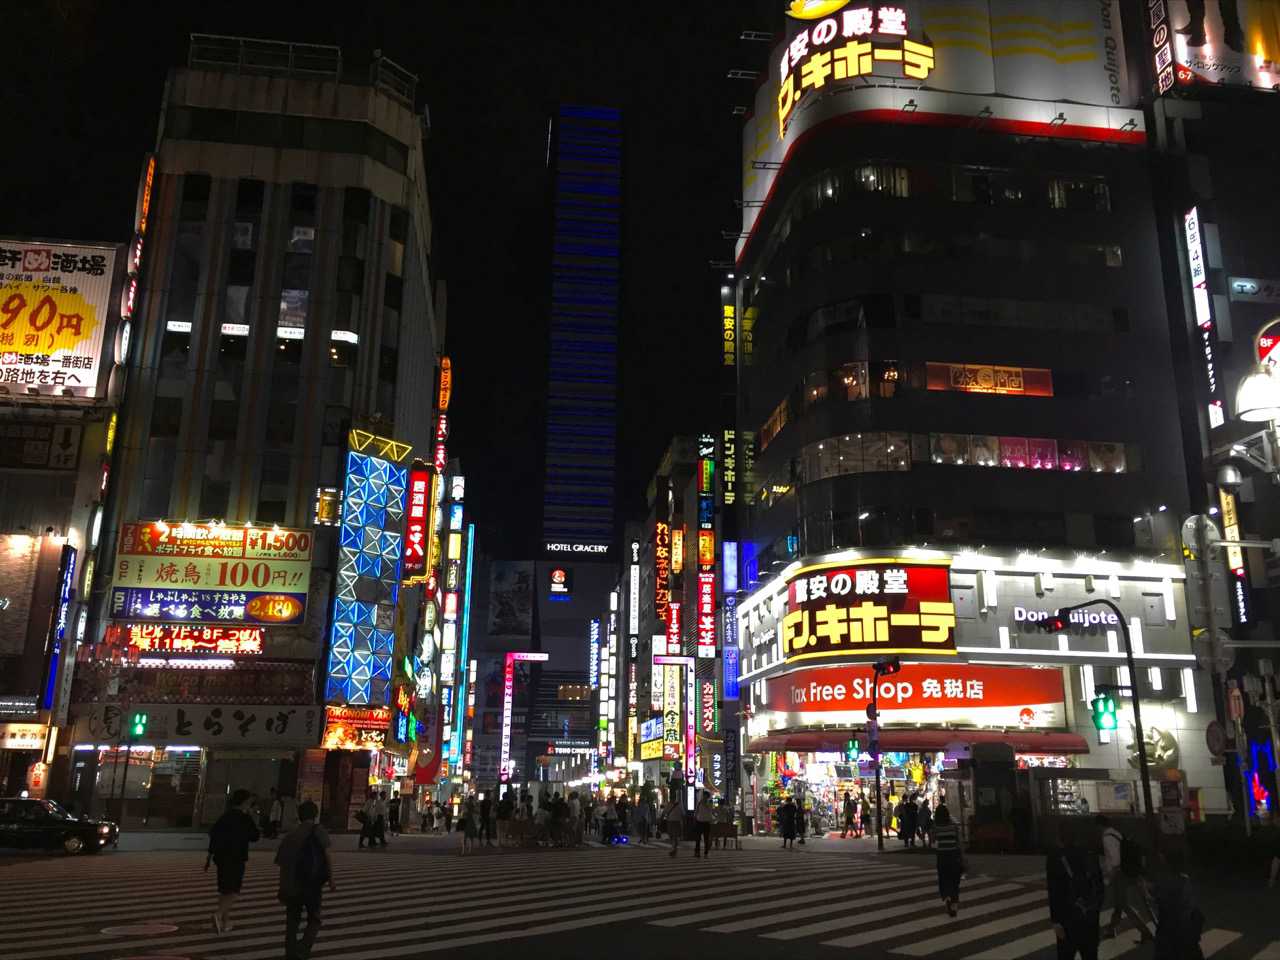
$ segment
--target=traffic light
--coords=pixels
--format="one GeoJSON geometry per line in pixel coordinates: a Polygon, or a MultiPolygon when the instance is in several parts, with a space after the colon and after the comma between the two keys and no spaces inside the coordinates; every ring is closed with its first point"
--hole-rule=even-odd
{"type": "Polygon", "coordinates": [[[137,712],[132,715],[130,726],[131,737],[138,738],[145,735],[148,721],[148,715],[143,712],[137,712]]]}
{"type": "Polygon", "coordinates": [[[1112,731],[1117,729],[1117,721],[1115,698],[1109,695],[1103,694],[1095,697],[1092,702],[1093,722],[1097,731],[1112,731]]]}
{"type": "Polygon", "coordinates": [[[1062,633],[1067,631],[1068,627],[1068,619],[1059,612],[1054,615],[1049,616],[1037,622],[1036,626],[1039,631],[1047,633],[1062,633]]]}
{"type": "Polygon", "coordinates": [[[877,661],[874,666],[874,671],[877,676],[887,676],[895,674],[901,671],[902,667],[901,660],[896,658],[885,658],[877,661]]]}
{"type": "Polygon", "coordinates": [[[857,761],[861,753],[860,744],[857,739],[849,739],[846,744],[846,762],[853,763],[857,761]]]}

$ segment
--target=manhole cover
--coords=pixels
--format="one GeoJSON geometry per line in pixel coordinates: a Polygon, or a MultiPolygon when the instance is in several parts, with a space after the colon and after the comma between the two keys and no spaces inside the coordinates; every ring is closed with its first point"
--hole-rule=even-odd
{"type": "Polygon", "coordinates": [[[111,926],[102,929],[101,933],[108,935],[129,935],[140,936],[166,934],[174,932],[179,929],[177,925],[162,923],[154,923],[144,922],[140,923],[111,926]]]}

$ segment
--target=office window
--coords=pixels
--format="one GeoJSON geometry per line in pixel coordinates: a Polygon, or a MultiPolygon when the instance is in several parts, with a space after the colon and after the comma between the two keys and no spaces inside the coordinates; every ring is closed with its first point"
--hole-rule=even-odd
{"type": "Polygon", "coordinates": [[[203,222],[206,218],[211,186],[211,179],[208,174],[184,174],[182,186],[182,199],[179,212],[179,220],[184,221],[203,222]]]}
{"type": "Polygon", "coordinates": [[[1048,183],[1049,206],[1054,209],[1079,210],[1093,212],[1109,212],[1111,208],[1108,183],[1103,179],[1054,177],[1048,183]]]}
{"type": "Polygon", "coordinates": [[[845,364],[837,368],[835,378],[835,388],[841,398],[849,401],[858,400],[864,400],[869,397],[868,366],[867,362],[854,362],[845,364]]]}
{"type": "Polygon", "coordinates": [[[773,439],[778,434],[788,421],[788,414],[789,400],[784,398],[771,414],[759,431],[759,437],[758,450],[763,451],[773,439]]]}

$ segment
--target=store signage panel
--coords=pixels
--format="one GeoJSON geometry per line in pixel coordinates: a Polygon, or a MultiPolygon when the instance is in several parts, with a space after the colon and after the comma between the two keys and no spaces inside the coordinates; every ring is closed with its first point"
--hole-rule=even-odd
{"type": "MultiPolygon", "coordinates": [[[[972,726],[1001,726],[1033,729],[1065,727],[1064,685],[1061,668],[1012,667],[950,663],[907,663],[898,674],[880,679],[878,700],[882,724],[945,723],[972,726]]],[[[852,722],[860,725],[866,722],[866,709],[872,700],[873,671],[869,666],[809,668],[766,680],[766,708],[775,713],[770,728],[780,728],[793,723],[803,724],[852,722]],[[834,714],[848,715],[838,720],[834,714]]]]}
{"type": "Polygon", "coordinates": [[[144,653],[185,653],[230,656],[258,656],[264,652],[265,628],[261,626],[236,626],[171,624],[132,624],[124,624],[121,631],[125,645],[144,653]]]}
{"type": "Polygon", "coordinates": [[[114,587],[111,591],[109,617],[116,620],[145,620],[167,622],[208,623],[257,623],[269,625],[293,625],[302,623],[307,597],[305,593],[262,592],[250,590],[233,591],[151,588],[128,588],[114,587]]]}
{"type": "Polygon", "coordinates": [[[59,395],[69,387],[80,397],[95,397],[103,356],[105,330],[118,311],[111,295],[115,264],[115,249],[108,247],[85,247],[0,240],[0,382],[13,393],[32,390],[41,395],[59,395]]]}
{"type": "Polygon", "coordinates": [[[432,485],[441,482],[430,471],[415,464],[409,471],[409,485],[405,532],[403,540],[402,575],[406,581],[425,580],[427,563],[428,512],[431,508],[432,496],[432,485]]]}
{"type": "MultiPolygon", "coordinates": [[[[320,736],[325,707],[292,704],[228,704],[222,705],[151,703],[131,703],[127,712],[145,712],[148,718],[145,742],[152,745],[177,744],[224,747],[241,745],[266,746],[315,746],[320,736]]],[[[118,703],[94,703],[76,720],[72,735],[74,742],[99,745],[118,743],[125,732],[126,710],[118,703]]]]}
{"type": "Polygon", "coordinates": [[[1220,0],[1216,4],[1201,0],[1142,0],[1146,15],[1157,93],[1166,93],[1174,84],[1191,89],[1204,86],[1248,86],[1258,90],[1273,91],[1280,80],[1280,25],[1276,22],[1275,0],[1220,0]]]}
{"type": "Polygon", "coordinates": [[[122,526],[117,553],[126,555],[178,558],[237,559],[258,559],[284,561],[311,561],[313,538],[310,530],[176,521],[154,521],[141,523],[127,523],[122,526]]]}
{"type": "Polygon", "coordinates": [[[889,654],[956,655],[955,608],[950,598],[949,561],[927,563],[897,559],[867,559],[848,564],[806,568],[788,578],[786,612],[781,625],[782,652],[786,662],[843,657],[875,657],[889,654]]]}
{"type": "Polygon", "coordinates": [[[1053,397],[1052,371],[1048,369],[1007,366],[927,362],[926,367],[927,389],[931,391],[950,391],[1044,397],[1053,397]]]}
{"type": "Polygon", "coordinates": [[[325,749],[343,749],[362,750],[379,749],[386,745],[388,728],[391,718],[390,707],[369,707],[327,706],[325,710],[325,723],[321,746],[325,749]]]}
{"type": "Polygon", "coordinates": [[[1198,207],[1193,207],[1184,216],[1184,238],[1192,291],[1193,312],[1200,339],[1199,352],[1202,356],[1208,402],[1207,412],[1210,429],[1220,427],[1226,422],[1221,388],[1218,380],[1217,359],[1218,337],[1215,325],[1208,286],[1208,268],[1204,253],[1202,229],[1198,207]]]}

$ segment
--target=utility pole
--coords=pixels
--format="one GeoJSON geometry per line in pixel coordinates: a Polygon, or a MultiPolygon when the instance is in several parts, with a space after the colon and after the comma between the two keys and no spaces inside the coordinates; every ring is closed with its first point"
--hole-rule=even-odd
{"type": "Polygon", "coordinates": [[[878,704],[879,681],[881,677],[894,674],[901,670],[901,661],[896,658],[877,660],[873,667],[873,689],[872,702],[867,711],[868,725],[869,750],[872,754],[875,778],[876,828],[878,850],[883,851],[884,845],[883,807],[879,735],[878,704]]]}

